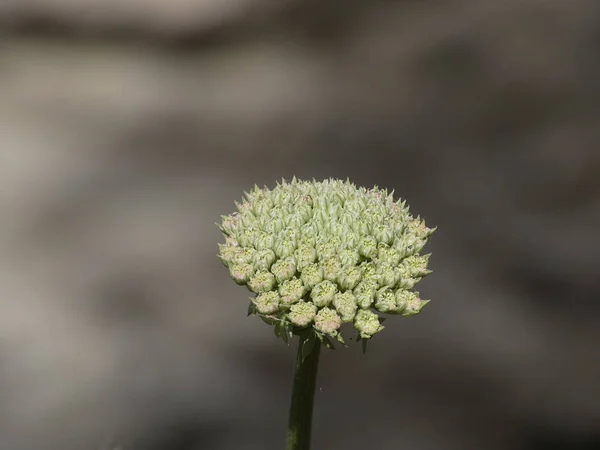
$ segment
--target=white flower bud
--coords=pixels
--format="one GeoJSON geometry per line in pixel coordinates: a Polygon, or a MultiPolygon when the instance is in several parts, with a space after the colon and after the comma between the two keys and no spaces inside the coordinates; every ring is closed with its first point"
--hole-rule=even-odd
{"type": "Polygon", "coordinates": [[[263,293],[271,290],[275,285],[276,281],[274,275],[269,272],[265,271],[260,271],[255,274],[248,282],[248,286],[252,292],[257,293],[263,293]]]}
{"type": "Polygon", "coordinates": [[[387,263],[380,263],[378,266],[377,272],[379,276],[379,285],[382,287],[387,286],[391,287],[395,286],[398,281],[398,273],[393,266],[387,263]]]}
{"type": "Polygon", "coordinates": [[[255,270],[260,271],[264,271],[269,270],[276,259],[276,255],[272,250],[268,249],[258,251],[254,254],[253,263],[255,270]]]}
{"type": "Polygon", "coordinates": [[[362,309],[357,312],[354,322],[355,328],[359,331],[361,338],[365,339],[369,339],[375,334],[381,331],[384,327],[380,323],[378,315],[369,310],[362,309]]]}
{"type": "Polygon", "coordinates": [[[306,243],[313,246],[316,244],[317,237],[319,233],[318,229],[314,223],[309,222],[302,226],[300,230],[301,234],[301,239],[302,243],[306,243]]]}
{"type": "Polygon", "coordinates": [[[258,312],[262,314],[272,314],[278,311],[280,298],[277,292],[273,291],[269,291],[260,294],[252,300],[255,305],[258,312]]]}
{"type": "Polygon", "coordinates": [[[263,250],[267,249],[272,250],[274,245],[275,237],[271,234],[265,232],[261,232],[256,235],[255,242],[255,248],[258,250],[263,250]]]}
{"type": "Polygon", "coordinates": [[[313,287],[310,296],[316,306],[320,308],[329,305],[337,292],[337,288],[335,284],[328,280],[325,280],[313,287]]]}
{"type": "Polygon", "coordinates": [[[352,265],[354,266],[347,266],[343,268],[338,276],[338,283],[342,290],[353,290],[361,279],[361,271],[359,267],[352,265]]]}
{"type": "Polygon", "coordinates": [[[323,280],[323,271],[321,267],[316,264],[312,264],[304,269],[301,274],[301,279],[307,287],[311,289],[323,280]]]}
{"type": "Polygon", "coordinates": [[[400,262],[401,256],[399,252],[396,248],[385,245],[380,245],[378,252],[378,257],[379,261],[395,266],[400,262]]]}
{"type": "Polygon", "coordinates": [[[247,263],[237,263],[230,266],[230,276],[236,283],[241,285],[246,284],[254,273],[254,268],[251,264],[247,263]]]}
{"type": "Polygon", "coordinates": [[[369,308],[373,302],[378,286],[378,282],[371,280],[362,280],[356,287],[353,292],[355,297],[357,301],[358,306],[364,309],[369,308]]]}
{"type": "Polygon", "coordinates": [[[430,254],[422,256],[410,256],[404,259],[402,266],[406,268],[409,276],[413,278],[420,278],[427,275],[431,273],[427,268],[429,261],[430,254]]]}
{"type": "Polygon", "coordinates": [[[373,227],[373,236],[380,242],[389,245],[393,242],[394,237],[394,233],[393,229],[389,227],[384,225],[379,224],[373,227]]]}
{"type": "Polygon", "coordinates": [[[323,307],[317,314],[314,319],[315,323],[315,329],[316,329],[324,334],[332,335],[340,328],[342,321],[340,317],[335,310],[331,309],[327,307],[323,307]]]}
{"type": "Polygon", "coordinates": [[[324,242],[318,242],[316,247],[316,251],[319,259],[321,261],[334,257],[338,253],[337,249],[340,242],[339,238],[334,237],[329,240],[324,242]]]}
{"type": "Polygon", "coordinates": [[[288,319],[295,325],[301,328],[304,328],[310,324],[313,320],[317,312],[317,307],[313,304],[309,302],[301,301],[296,303],[291,306],[290,311],[287,315],[288,319]]]}
{"type": "Polygon", "coordinates": [[[228,245],[219,244],[219,257],[223,263],[228,267],[232,264],[234,260],[237,256],[239,252],[239,247],[228,245]]]}
{"type": "Polygon", "coordinates": [[[293,255],[296,248],[296,244],[292,240],[285,238],[278,240],[275,245],[275,254],[280,258],[284,258],[293,255]]]}
{"type": "Polygon", "coordinates": [[[240,247],[255,247],[255,242],[257,238],[258,232],[255,228],[249,228],[251,227],[243,229],[237,236],[237,239],[240,247]]]}
{"type": "Polygon", "coordinates": [[[355,296],[349,291],[347,291],[342,293],[338,292],[333,299],[333,305],[341,317],[343,322],[350,322],[353,320],[357,310],[357,302],[355,296]]]}
{"type": "Polygon", "coordinates": [[[342,266],[355,266],[359,263],[360,259],[360,255],[356,250],[352,249],[344,249],[339,252],[339,258],[341,262],[342,266]]]}
{"type": "Polygon", "coordinates": [[[281,259],[274,263],[270,270],[274,274],[277,281],[280,284],[286,280],[290,279],[295,275],[296,271],[296,265],[293,257],[286,257],[288,258],[281,259]]]}
{"type": "Polygon", "coordinates": [[[286,226],[295,228],[299,229],[304,225],[305,221],[301,215],[297,214],[292,214],[287,216],[286,221],[286,226]]]}
{"type": "Polygon", "coordinates": [[[283,218],[279,215],[278,216],[270,220],[266,221],[265,225],[264,223],[264,228],[265,232],[267,232],[271,234],[276,234],[280,232],[284,229],[286,225],[283,218]]]}
{"type": "Polygon", "coordinates": [[[396,301],[398,310],[403,316],[408,317],[418,314],[421,310],[429,301],[420,299],[418,292],[409,291],[403,290],[398,290],[396,293],[396,301]]]}
{"type": "Polygon", "coordinates": [[[306,290],[304,285],[300,279],[294,277],[292,279],[284,281],[279,287],[279,293],[284,304],[291,304],[297,302],[303,298],[306,290]]]}
{"type": "Polygon", "coordinates": [[[373,263],[363,263],[359,266],[361,269],[361,274],[362,272],[361,280],[366,281],[373,281],[376,285],[379,281],[378,266],[373,263]]]}
{"type": "Polygon", "coordinates": [[[235,254],[232,261],[234,263],[252,263],[254,259],[256,252],[257,251],[250,247],[238,247],[239,249],[235,254]]]}
{"type": "Polygon", "coordinates": [[[377,241],[374,236],[368,235],[360,239],[358,250],[361,256],[368,259],[373,259],[377,254],[377,241]]]}
{"type": "Polygon", "coordinates": [[[323,275],[324,279],[336,282],[339,273],[342,267],[340,262],[337,257],[333,257],[325,260],[320,263],[323,270],[323,275]]]}
{"type": "Polygon", "coordinates": [[[307,267],[314,263],[317,257],[317,253],[314,247],[307,244],[302,243],[298,248],[295,254],[296,261],[298,270],[302,271],[307,267]]]}
{"type": "Polygon", "coordinates": [[[374,307],[379,311],[383,313],[387,313],[396,311],[397,307],[396,303],[396,299],[394,291],[388,287],[383,287],[377,291],[375,298],[375,303],[374,307]]]}
{"type": "Polygon", "coordinates": [[[238,217],[240,216],[234,215],[231,215],[227,216],[222,216],[222,222],[221,229],[225,234],[230,235],[234,233],[237,229],[238,225],[238,217]]]}

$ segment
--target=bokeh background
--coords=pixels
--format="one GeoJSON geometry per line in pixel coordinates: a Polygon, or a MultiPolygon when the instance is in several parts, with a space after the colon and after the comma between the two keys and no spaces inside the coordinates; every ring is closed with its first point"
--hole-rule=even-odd
{"type": "Polygon", "coordinates": [[[420,284],[422,296],[433,299],[421,315],[410,320],[390,320],[364,356],[356,344],[323,354],[319,375],[313,440],[315,449],[508,450],[579,450],[600,448],[600,119],[600,2],[596,0],[411,1],[223,0],[0,0],[0,450],[266,450],[283,448],[295,348],[286,348],[259,319],[246,317],[247,292],[233,283],[215,255],[221,235],[214,223],[233,209],[243,190],[295,175],[302,178],[348,177],[359,185],[392,188],[432,225],[439,227],[430,244],[434,274],[420,284]]]}

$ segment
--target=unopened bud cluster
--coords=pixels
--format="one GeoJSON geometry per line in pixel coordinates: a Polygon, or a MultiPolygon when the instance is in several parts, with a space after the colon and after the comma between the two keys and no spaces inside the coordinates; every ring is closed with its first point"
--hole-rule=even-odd
{"type": "Polygon", "coordinates": [[[409,316],[417,314],[428,301],[421,299],[413,287],[428,273],[428,256],[420,253],[432,232],[421,219],[412,217],[405,202],[396,200],[386,190],[358,188],[350,182],[331,179],[320,182],[304,182],[295,179],[288,183],[284,181],[273,189],[255,187],[237,207],[238,211],[223,218],[221,228],[227,241],[219,246],[219,257],[229,269],[232,279],[253,291],[252,311],[273,321],[267,323],[285,323],[295,332],[312,326],[320,336],[331,336],[342,340],[339,328],[344,322],[352,322],[362,339],[368,339],[383,329],[379,313],[409,316]]]}

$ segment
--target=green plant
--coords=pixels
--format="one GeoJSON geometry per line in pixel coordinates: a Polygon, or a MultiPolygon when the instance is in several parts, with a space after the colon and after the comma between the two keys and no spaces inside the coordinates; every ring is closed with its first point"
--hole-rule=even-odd
{"type": "Polygon", "coordinates": [[[343,323],[353,323],[365,352],[368,341],[383,329],[381,314],[411,316],[419,313],[428,300],[422,300],[413,287],[432,271],[428,270],[429,255],[419,255],[434,229],[428,228],[420,218],[413,217],[404,201],[395,201],[392,194],[378,188],[358,188],[348,181],[329,179],[322,182],[294,180],[290,182],[283,181],[273,189],[254,187],[237,206],[237,212],[223,217],[220,228],[225,236],[225,243],[219,245],[219,257],[228,268],[232,279],[253,292],[247,314],[258,316],[266,323],[274,327],[275,335],[287,342],[295,335],[299,337],[287,439],[287,450],[309,450],[315,381],[321,345],[333,349],[333,340],[346,344],[340,328],[343,323]]]}

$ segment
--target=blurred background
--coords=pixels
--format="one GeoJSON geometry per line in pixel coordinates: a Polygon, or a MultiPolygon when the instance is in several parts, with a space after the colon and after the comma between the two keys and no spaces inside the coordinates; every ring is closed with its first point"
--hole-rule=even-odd
{"type": "Polygon", "coordinates": [[[0,450],[275,450],[283,447],[295,348],[286,348],[260,320],[246,317],[248,292],[233,283],[215,255],[221,236],[215,224],[254,183],[272,185],[281,178],[348,177],[358,185],[392,188],[432,225],[439,227],[430,244],[434,274],[420,285],[421,294],[433,302],[413,320],[391,320],[365,356],[356,344],[323,354],[318,381],[313,442],[315,449],[508,450],[579,450],[600,448],[600,236],[600,3],[596,0],[411,1],[223,0],[0,0],[0,393],[0,450]]]}

